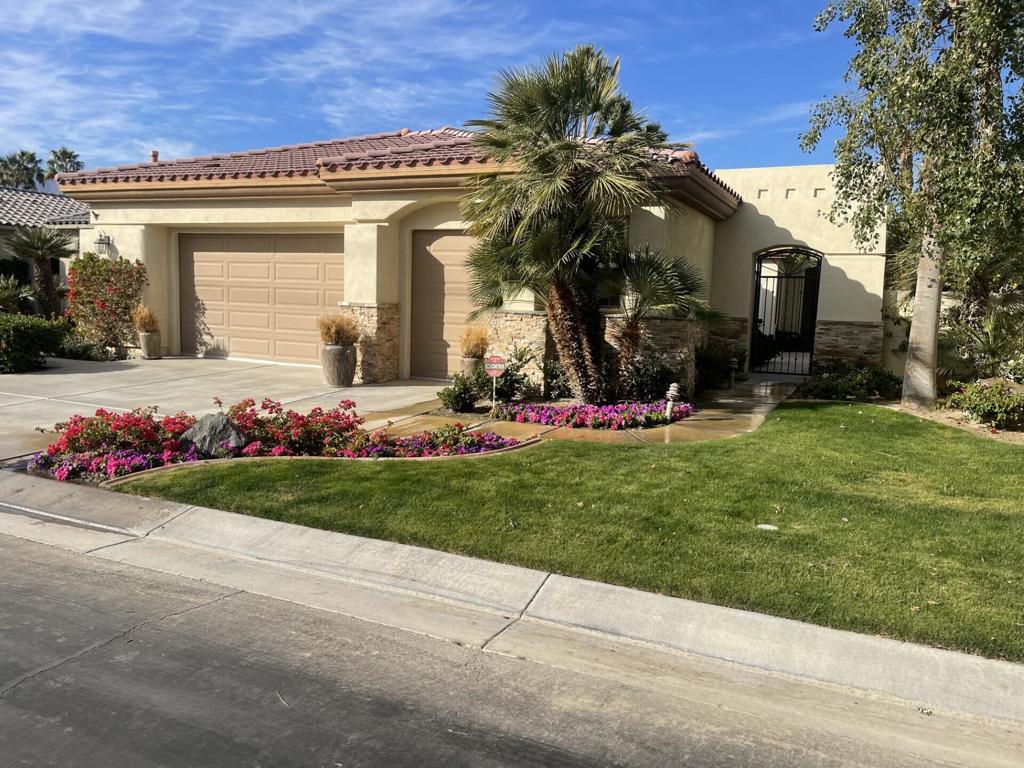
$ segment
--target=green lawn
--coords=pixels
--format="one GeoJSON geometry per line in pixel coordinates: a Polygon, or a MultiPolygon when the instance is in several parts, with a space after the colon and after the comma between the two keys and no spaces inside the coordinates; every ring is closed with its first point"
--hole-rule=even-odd
{"type": "Polygon", "coordinates": [[[1024,662],[1024,450],[873,406],[793,403],[779,407],[756,433],[738,438],[696,444],[624,447],[577,443],[550,443],[502,456],[433,462],[270,461],[185,469],[122,485],[122,490],[470,555],[843,628],[1024,662]],[[757,530],[756,523],[776,524],[778,532],[757,530]]]}

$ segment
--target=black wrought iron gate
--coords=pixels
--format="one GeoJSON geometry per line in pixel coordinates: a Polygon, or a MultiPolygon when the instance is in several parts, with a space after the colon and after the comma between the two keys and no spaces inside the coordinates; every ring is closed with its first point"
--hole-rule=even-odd
{"type": "Polygon", "coordinates": [[[785,246],[764,250],[757,255],[755,281],[754,310],[754,327],[751,340],[750,367],[751,371],[805,375],[809,373],[813,357],[822,254],[805,248],[785,246]]]}

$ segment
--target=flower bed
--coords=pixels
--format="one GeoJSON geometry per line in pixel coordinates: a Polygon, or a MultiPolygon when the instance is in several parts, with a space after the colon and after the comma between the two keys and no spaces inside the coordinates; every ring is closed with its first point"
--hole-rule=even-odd
{"type": "Polygon", "coordinates": [[[666,400],[647,403],[621,403],[601,406],[578,404],[566,404],[560,405],[533,403],[524,403],[501,405],[495,411],[496,418],[521,423],[533,423],[559,427],[619,430],[638,428],[642,429],[668,424],[690,416],[695,408],[689,403],[674,403],[670,416],[666,416],[666,400]]]}
{"type": "MultiPolygon", "coordinates": [[[[266,398],[258,407],[251,398],[227,408],[226,417],[246,438],[243,446],[231,449],[225,446],[214,453],[213,458],[268,456],[318,456],[351,458],[426,457],[467,455],[517,446],[518,440],[489,433],[469,432],[459,423],[405,437],[393,436],[384,429],[369,432],[361,428],[364,420],[356,414],[353,401],[343,401],[331,409],[316,408],[305,415],[283,407],[280,403],[266,398]]],[[[151,407],[121,414],[100,409],[92,416],[77,415],[55,426],[59,438],[33,459],[30,468],[62,480],[102,481],[153,468],[209,458],[198,453],[195,446],[182,437],[196,422],[195,417],[184,413],[159,418],[151,407]]]]}

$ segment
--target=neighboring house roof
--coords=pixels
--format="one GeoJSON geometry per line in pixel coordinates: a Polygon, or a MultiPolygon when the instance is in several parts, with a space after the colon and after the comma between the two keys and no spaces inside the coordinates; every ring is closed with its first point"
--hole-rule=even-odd
{"type": "MultiPolygon", "coordinates": [[[[350,171],[367,171],[419,167],[484,165],[489,162],[488,157],[472,144],[472,131],[447,127],[416,132],[404,129],[398,131],[224,154],[137,164],[60,174],[57,179],[61,185],[70,187],[98,184],[121,184],[137,182],[179,182],[252,178],[317,177],[322,169],[334,174],[350,171]]],[[[681,177],[697,171],[729,195],[739,199],[738,195],[701,163],[697,154],[690,150],[675,150],[663,156],[681,177]]]]}
{"type": "Polygon", "coordinates": [[[38,227],[48,225],[89,225],[89,205],[59,194],[30,191],[0,186],[0,226],[21,226],[38,227]]]}

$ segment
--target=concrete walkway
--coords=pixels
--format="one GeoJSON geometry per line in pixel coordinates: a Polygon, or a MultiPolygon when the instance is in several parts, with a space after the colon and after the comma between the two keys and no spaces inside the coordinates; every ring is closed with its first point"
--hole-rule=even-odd
{"type": "Polygon", "coordinates": [[[710,392],[704,403],[698,403],[698,410],[693,416],[663,427],[617,431],[565,428],[489,420],[484,422],[475,428],[521,439],[538,437],[544,440],[566,440],[626,445],[688,443],[727,438],[750,432],[757,428],[774,408],[794,391],[800,378],[789,376],[760,375],[743,382],[730,389],[710,392]]]}

